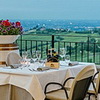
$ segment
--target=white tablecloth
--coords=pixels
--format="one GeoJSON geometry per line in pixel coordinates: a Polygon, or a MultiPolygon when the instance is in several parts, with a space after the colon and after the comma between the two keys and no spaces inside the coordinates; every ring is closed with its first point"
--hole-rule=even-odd
{"type": "MultiPolygon", "coordinates": [[[[93,63],[79,63],[79,64],[75,66],[71,66],[63,65],[59,67],[61,68],[57,69],[52,69],[40,72],[38,71],[32,71],[28,70],[33,68],[35,69],[40,65],[37,63],[33,64],[31,64],[30,67],[26,67],[22,69],[18,68],[20,69],[10,69],[9,67],[7,68],[0,68],[0,85],[9,84],[20,87],[28,91],[32,96],[35,100],[44,100],[45,97],[44,90],[45,85],[50,82],[56,82],[63,83],[63,81],[67,78],[71,76],[75,77],[82,69],[88,65],[94,66],[95,70],[96,70],[95,64],[93,63]]],[[[59,88],[53,85],[49,87],[48,91],[59,88]]],[[[70,84],[69,82],[68,86],[70,84]]],[[[63,63],[62,61],[61,63],[63,63]]]]}

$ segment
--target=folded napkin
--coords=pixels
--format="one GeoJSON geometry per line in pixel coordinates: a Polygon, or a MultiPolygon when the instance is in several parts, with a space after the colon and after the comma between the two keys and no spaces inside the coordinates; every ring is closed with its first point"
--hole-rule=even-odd
{"type": "Polygon", "coordinates": [[[10,67],[15,69],[16,68],[22,67],[22,64],[11,64],[10,67]]]}
{"type": "Polygon", "coordinates": [[[79,65],[78,64],[80,63],[78,62],[69,62],[69,66],[79,65]]]}
{"type": "Polygon", "coordinates": [[[43,71],[51,69],[50,67],[38,67],[37,70],[39,71],[43,71]]]}
{"type": "Polygon", "coordinates": [[[67,65],[68,64],[64,61],[60,61],[60,65],[63,66],[67,65]]]}

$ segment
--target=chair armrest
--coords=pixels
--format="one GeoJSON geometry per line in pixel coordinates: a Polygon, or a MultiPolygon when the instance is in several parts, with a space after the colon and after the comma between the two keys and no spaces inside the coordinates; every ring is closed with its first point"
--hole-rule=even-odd
{"type": "Polygon", "coordinates": [[[75,79],[75,77],[70,77],[68,78],[64,81],[63,86],[65,86],[66,82],[71,79],[75,79]]]}
{"type": "Polygon", "coordinates": [[[52,84],[57,85],[59,85],[61,88],[62,90],[63,86],[63,85],[59,83],[55,82],[51,82],[47,84],[46,84],[44,92],[46,94],[47,87],[52,84]]]}
{"type": "Polygon", "coordinates": [[[97,74],[99,74],[99,71],[97,71],[94,75],[92,80],[94,80],[97,74]]]}
{"type": "Polygon", "coordinates": [[[100,73],[99,72],[98,70],[94,75],[92,81],[91,82],[96,93],[96,88],[94,82],[96,75],[100,73]]]}
{"type": "Polygon", "coordinates": [[[52,84],[61,86],[60,90],[61,89],[64,90],[67,98],[68,100],[68,94],[66,90],[62,84],[55,82],[52,82],[48,83],[45,87],[44,92],[46,95],[47,91],[47,87],[52,84]]]}

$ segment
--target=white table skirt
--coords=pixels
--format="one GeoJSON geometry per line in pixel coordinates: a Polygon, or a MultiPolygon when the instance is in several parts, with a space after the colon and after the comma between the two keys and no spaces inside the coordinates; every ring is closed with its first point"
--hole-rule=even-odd
{"type": "MultiPolygon", "coordinates": [[[[64,65],[62,66],[58,69],[52,69],[45,71],[40,72],[38,71],[33,71],[33,72],[28,69],[31,68],[29,69],[34,68],[35,68],[39,65],[38,64],[30,65],[30,67],[26,67],[22,69],[14,69],[0,68],[0,85],[9,84],[22,88],[29,92],[35,100],[43,100],[45,99],[44,88],[47,83],[52,82],[56,82],[63,83],[63,81],[67,78],[71,76],[75,77],[82,69],[88,65],[94,66],[96,72],[96,68],[94,63],[79,63],[79,65],[73,66],[69,66],[71,67],[64,65]]],[[[50,86],[48,90],[49,91],[59,88],[60,87],[57,87],[53,85],[54,86],[50,86]]],[[[71,83],[67,84],[68,85],[71,83]]]]}

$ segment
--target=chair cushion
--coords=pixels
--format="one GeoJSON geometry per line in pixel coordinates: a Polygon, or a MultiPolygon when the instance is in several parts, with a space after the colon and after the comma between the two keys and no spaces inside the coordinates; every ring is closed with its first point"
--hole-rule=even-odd
{"type": "MultiPolygon", "coordinates": [[[[56,91],[50,92],[46,94],[46,98],[52,100],[70,100],[68,99],[67,99],[66,95],[64,91],[65,90],[58,90],[56,91]]],[[[69,96],[69,92],[67,90],[67,92],[69,96]]]]}
{"type": "MultiPolygon", "coordinates": [[[[92,83],[89,88],[88,93],[95,94],[96,94],[95,90],[94,89],[92,83]]],[[[96,83],[93,84],[96,86],[96,83]]]]}
{"type": "Polygon", "coordinates": [[[88,93],[93,94],[95,94],[95,91],[93,90],[88,90],[88,93]]]}

